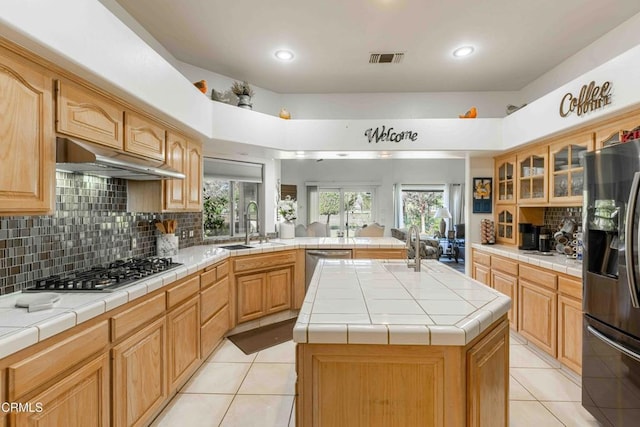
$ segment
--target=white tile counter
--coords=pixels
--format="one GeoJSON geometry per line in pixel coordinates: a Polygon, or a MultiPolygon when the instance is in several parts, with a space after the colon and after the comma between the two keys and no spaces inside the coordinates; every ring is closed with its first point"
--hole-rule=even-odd
{"type": "Polygon", "coordinates": [[[510,298],[434,260],[423,260],[421,272],[415,272],[407,266],[405,261],[353,260],[320,260],[309,287],[294,329],[294,341],[300,343],[351,344],[465,345],[507,313],[511,305],[510,298]]]}
{"type": "Polygon", "coordinates": [[[226,250],[213,245],[195,246],[180,250],[178,255],[173,257],[173,261],[184,264],[173,270],[119,289],[113,292],[61,293],[61,300],[51,309],[28,313],[26,308],[15,308],[16,299],[26,294],[17,292],[0,297],[0,359],[66,330],[172,283],[186,276],[232,256],[305,248],[404,248],[404,242],[388,237],[381,238],[352,238],[348,239],[328,238],[298,238],[272,241],[264,244],[250,243],[253,248],[240,250],[226,250]]]}
{"type": "Polygon", "coordinates": [[[471,246],[475,249],[509,258],[543,268],[567,274],[576,277],[582,278],[582,262],[566,256],[554,251],[551,256],[532,253],[533,251],[520,250],[513,246],[503,245],[498,244],[494,245],[485,245],[474,242],[471,246]]]}

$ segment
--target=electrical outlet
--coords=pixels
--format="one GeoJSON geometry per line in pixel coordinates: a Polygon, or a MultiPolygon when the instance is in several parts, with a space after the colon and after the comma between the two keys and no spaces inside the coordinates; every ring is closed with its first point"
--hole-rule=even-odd
{"type": "Polygon", "coordinates": [[[184,239],[186,239],[187,235],[187,234],[186,230],[182,230],[181,234],[181,238],[184,239]]]}
{"type": "Polygon", "coordinates": [[[194,230],[190,230],[189,233],[189,237],[194,237],[194,230]]]}
{"type": "Polygon", "coordinates": [[[136,249],[137,247],[137,239],[135,238],[131,238],[131,249],[136,249]]]}

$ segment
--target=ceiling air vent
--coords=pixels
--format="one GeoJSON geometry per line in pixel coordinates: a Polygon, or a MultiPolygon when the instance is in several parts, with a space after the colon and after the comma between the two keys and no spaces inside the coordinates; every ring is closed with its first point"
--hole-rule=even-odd
{"type": "Polygon", "coordinates": [[[404,57],[404,53],[371,53],[370,56],[369,63],[375,64],[382,63],[401,63],[404,57]]]}

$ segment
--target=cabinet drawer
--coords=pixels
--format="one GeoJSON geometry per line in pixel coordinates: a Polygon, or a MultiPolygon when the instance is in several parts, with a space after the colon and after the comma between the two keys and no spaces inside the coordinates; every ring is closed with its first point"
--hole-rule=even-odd
{"type": "Polygon", "coordinates": [[[220,341],[229,329],[229,322],[230,318],[228,305],[224,307],[215,315],[211,319],[201,326],[201,354],[202,360],[206,358],[220,341]]]}
{"type": "Polygon", "coordinates": [[[213,285],[217,280],[216,272],[216,268],[215,267],[210,270],[200,274],[200,278],[201,290],[203,290],[213,285]]]}
{"type": "Polygon", "coordinates": [[[558,288],[559,292],[578,299],[578,300],[582,301],[582,281],[577,279],[573,279],[560,276],[558,278],[558,288]]]}
{"type": "Polygon", "coordinates": [[[478,250],[473,250],[473,253],[472,258],[475,263],[487,266],[491,266],[491,257],[489,254],[477,251],[478,250]]]}
{"type": "Polygon", "coordinates": [[[123,312],[111,317],[112,338],[113,342],[117,340],[162,314],[165,310],[165,295],[162,293],[123,312]]]}
{"type": "Polygon", "coordinates": [[[234,260],[234,271],[239,272],[257,269],[265,269],[282,265],[295,263],[296,259],[295,251],[288,251],[286,252],[280,252],[267,255],[251,256],[242,257],[234,260]]]}
{"type": "Polygon", "coordinates": [[[167,297],[167,310],[175,306],[181,302],[196,294],[200,288],[200,277],[196,276],[177,285],[172,288],[166,291],[167,297]]]}
{"type": "Polygon", "coordinates": [[[553,290],[557,289],[557,275],[543,270],[531,267],[524,265],[519,265],[519,277],[527,280],[533,283],[544,286],[553,290]]]}
{"type": "Polygon", "coordinates": [[[229,278],[224,278],[213,286],[201,292],[201,322],[204,323],[214,314],[229,302],[229,278]]]}
{"type": "Polygon", "coordinates": [[[491,268],[514,276],[518,276],[518,262],[503,257],[492,255],[491,258],[491,268]]]}
{"type": "Polygon", "coordinates": [[[109,344],[108,322],[104,321],[92,327],[55,344],[49,348],[13,365],[8,368],[9,396],[9,401],[16,401],[19,397],[43,384],[104,348],[109,344]]]}
{"type": "Polygon", "coordinates": [[[216,267],[216,274],[218,279],[219,279],[228,275],[229,271],[229,263],[230,262],[226,261],[225,262],[221,264],[216,267]]]}

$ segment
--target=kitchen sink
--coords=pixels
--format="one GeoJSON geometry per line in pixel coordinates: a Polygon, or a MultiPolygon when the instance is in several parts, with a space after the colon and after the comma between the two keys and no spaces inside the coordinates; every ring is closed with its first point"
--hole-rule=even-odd
{"type": "Polygon", "coordinates": [[[254,247],[242,244],[235,244],[233,245],[220,246],[220,248],[224,249],[233,250],[250,249],[254,247]]]}

